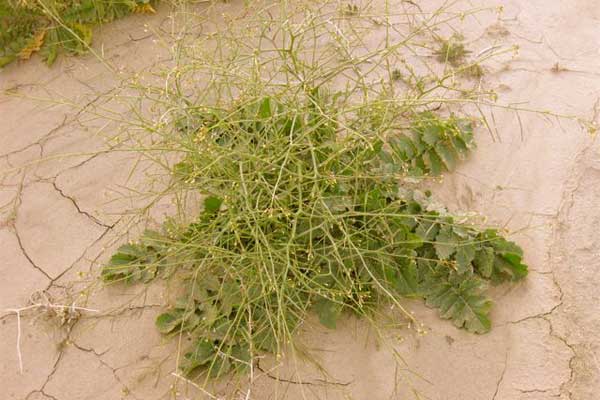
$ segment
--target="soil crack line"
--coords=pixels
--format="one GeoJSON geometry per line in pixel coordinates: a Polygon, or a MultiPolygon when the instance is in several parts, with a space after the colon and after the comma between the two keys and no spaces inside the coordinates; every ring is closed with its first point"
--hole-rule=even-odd
{"type": "Polygon", "coordinates": [[[292,384],[297,385],[325,386],[331,385],[334,386],[348,386],[353,383],[353,381],[345,382],[341,382],[329,381],[317,378],[313,381],[300,381],[282,378],[276,376],[271,374],[268,370],[264,370],[260,365],[260,359],[257,359],[256,366],[258,370],[266,376],[271,379],[279,382],[292,384]]]}
{"type": "Polygon", "coordinates": [[[498,394],[500,386],[503,381],[507,369],[508,359],[508,354],[509,350],[507,349],[505,356],[504,366],[501,374],[497,382],[495,391],[493,395],[492,400],[495,400],[498,394]]]}
{"type": "Polygon", "coordinates": [[[104,223],[89,213],[81,209],[74,198],[68,195],[60,188],[58,186],[54,180],[52,184],[56,191],[64,198],[69,200],[74,206],[80,214],[84,215],[98,225],[102,226],[106,228],[112,228],[112,226],[104,223]]]}
{"type": "Polygon", "coordinates": [[[20,248],[22,253],[32,266],[39,271],[45,276],[52,282],[53,278],[39,266],[36,264],[25,249],[21,238],[16,227],[17,226],[13,226],[13,231],[14,231],[17,242],[20,248]]]}

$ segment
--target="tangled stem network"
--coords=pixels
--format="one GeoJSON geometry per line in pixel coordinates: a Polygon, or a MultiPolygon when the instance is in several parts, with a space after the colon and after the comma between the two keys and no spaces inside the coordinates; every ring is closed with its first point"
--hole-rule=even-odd
{"type": "MultiPolygon", "coordinates": [[[[160,230],[146,231],[137,242],[121,246],[101,272],[105,282],[150,282],[158,278],[176,279],[184,288],[179,299],[155,321],[160,333],[189,336],[194,342],[179,362],[184,373],[205,372],[207,377],[248,369],[261,351],[281,355],[286,346],[293,346],[297,330],[314,310],[323,326],[334,329],[342,313],[352,313],[378,326],[383,305],[394,305],[409,321],[415,318],[403,308],[404,298],[421,298],[443,318],[476,334],[489,331],[491,302],[484,292],[488,284],[521,280],[527,273],[520,248],[494,229],[482,228],[439,207],[428,191],[419,190],[422,182],[451,170],[475,148],[474,131],[482,117],[463,112],[467,106],[485,103],[485,93],[460,88],[459,72],[496,54],[496,49],[486,50],[478,60],[467,60],[470,53],[453,39],[452,48],[434,32],[459,17],[444,8],[430,14],[415,12],[391,13],[388,1],[384,10],[340,9],[332,2],[283,4],[257,7],[251,17],[224,19],[222,29],[194,36],[178,34],[173,50],[175,65],[157,75],[165,80],[154,87],[134,80],[131,87],[138,92],[132,105],[135,117],[122,141],[163,167],[170,183],[159,195],[179,199],[193,199],[194,213],[182,212],[166,221],[160,230]],[[436,70],[419,52],[428,42],[440,63],[436,70]],[[155,117],[147,117],[148,104],[155,117]]],[[[197,25],[198,14],[182,12],[181,27],[197,25]]]]}

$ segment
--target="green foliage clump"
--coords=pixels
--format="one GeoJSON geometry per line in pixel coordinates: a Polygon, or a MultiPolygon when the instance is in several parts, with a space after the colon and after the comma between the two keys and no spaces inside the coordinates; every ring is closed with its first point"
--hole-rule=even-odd
{"type": "Polygon", "coordinates": [[[0,0],[0,68],[18,59],[28,59],[33,52],[39,52],[48,65],[52,64],[61,52],[72,54],[81,54],[87,51],[91,43],[92,37],[92,27],[98,24],[109,22],[135,12],[154,12],[149,0],[30,0],[15,2],[8,0],[0,0]]]}
{"type": "Polygon", "coordinates": [[[425,174],[438,175],[445,171],[450,171],[454,169],[459,159],[463,159],[474,146],[472,124],[468,121],[452,117],[448,118],[441,118],[430,112],[420,113],[413,121],[410,135],[402,135],[390,139],[390,144],[397,155],[401,158],[403,165],[410,166],[408,172],[414,175],[421,175],[425,174]]]}
{"type": "Polygon", "coordinates": [[[405,181],[450,170],[474,146],[472,125],[467,119],[428,112],[407,115],[405,127],[385,129],[365,123],[363,115],[374,115],[377,104],[366,105],[361,111],[349,115],[336,107],[335,99],[315,91],[291,100],[259,95],[223,110],[211,110],[190,106],[177,121],[178,129],[171,138],[183,156],[172,170],[173,186],[203,195],[203,210],[189,225],[166,223],[163,232],[146,232],[137,244],[127,244],[119,249],[101,273],[105,281],[148,281],[158,276],[176,277],[185,284],[182,297],[171,309],[157,317],[156,326],[164,334],[187,334],[194,340],[182,368],[188,373],[201,367],[211,376],[247,368],[258,351],[279,353],[311,311],[316,312],[322,324],[333,329],[340,315],[346,312],[372,319],[383,304],[395,305],[402,310],[402,297],[420,298],[457,326],[479,334],[490,330],[489,315],[491,303],[484,291],[488,282],[518,281],[527,274],[520,248],[492,229],[480,229],[459,221],[405,181]]]}
{"type": "Polygon", "coordinates": [[[466,57],[470,52],[466,48],[461,36],[457,35],[453,35],[448,39],[439,39],[439,47],[435,53],[437,57],[438,61],[449,64],[456,67],[463,63],[466,57]]]}

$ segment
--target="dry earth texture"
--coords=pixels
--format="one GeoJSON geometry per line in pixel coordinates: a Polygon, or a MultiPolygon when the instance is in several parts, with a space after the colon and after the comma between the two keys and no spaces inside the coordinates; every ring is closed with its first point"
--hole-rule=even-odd
{"type": "MultiPolygon", "coordinates": [[[[119,114],[111,120],[87,113],[88,105],[100,109],[114,99],[111,95],[121,79],[169,61],[168,43],[161,33],[170,30],[169,7],[163,6],[152,16],[135,16],[104,26],[95,33],[94,54],[75,58],[60,58],[51,69],[36,59],[0,71],[0,169],[3,173],[0,199],[4,207],[0,227],[0,311],[0,398],[37,400],[138,399],[200,399],[232,392],[226,386],[212,396],[174,374],[178,342],[162,339],[153,325],[164,301],[161,287],[144,289],[91,286],[101,266],[121,242],[138,238],[137,222],[126,214],[144,203],[127,188],[138,187],[151,172],[128,174],[137,158],[126,152],[111,151],[101,134],[119,127],[119,114]],[[117,74],[107,69],[106,63],[119,67],[117,74]]],[[[387,345],[383,346],[363,323],[345,319],[334,332],[321,327],[306,328],[305,342],[327,373],[310,366],[289,362],[280,369],[253,371],[251,398],[494,400],[594,400],[600,396],[600,290],[600,240],[596,230],[600,224],[600,146],[577,120],[495,109],[491,131],[477,130],[478,149],[456,172],[431,185],[436,197],[455,210],[470,210],[489,216],[489,223],[509,228],[525,251],[530,277],[518,286],[494,288],[493,331],[481,336],[456,329],[420,303],[407,303],[423,326],[393,332],[393,347],[406,363],[399,363],[387,345]]],[[[595,0],[480,0],[452,3],[453,11],[502,6],[503,13],[485,12],[459,20],[454,29],[464,35],[469,48],[475,55],[493,46],[519,46],[518,54],[503,55],[484,64],[485,75],[477,81],[495,90],[504,103],[580,117],[598,123],[600,88],[600,8],[595,0]]],[[[246,11],[240,1],[219,4],[215,15],[242,15],[246,11]]],[[[167,201],[153,205],[149,218],[159,221],[173,209],[167,201]]],[[[432,1],[417,2],[425,10],[441,6],[432,1]]],[[[248,391],[233,394],[242,399],[248,391]]]]}

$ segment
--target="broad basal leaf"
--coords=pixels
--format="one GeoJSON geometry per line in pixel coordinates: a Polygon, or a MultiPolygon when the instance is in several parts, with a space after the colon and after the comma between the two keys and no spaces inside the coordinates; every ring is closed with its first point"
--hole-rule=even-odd
{"type": "Polygon", "coordinates": [[[398,265],[396,274],[395,289],[401,296],[415,296],[418,292],[418,275],[416,263],[414,259],[403,259],[398,265]]]}
{"type": "Polygon", "coordinates": [[[157,328],[161,333],[165,334],[169,333],[174,330],[177,326],[181,324],[183,319],[180,313],[178,313],[171,311],[173,312],[167,312],[160,314],[157,318],[155,323],[157,328]]]}
{"type": "Polygon", "coordinates": [[[452,227],[448,225],[444,225],[440,230],[436,237],[434,246],[438,257],[443,260],[450,258],[456,251],[459,240],[458,236],[452,231],[452,227]]]}
{"type": "Polygon", "coordinates": [[[424,154],[424,158],[427,166],[432,175],[438,175],[442,173],[444,166],[441,159],[436,152],[432,149],[424,154]]]}
{"type": "Polygon", "coordinates": [[[497,254],[494,260],[493,267],[492,280],[495,282],[502,282],[508,280],[516,281],[525,277],[528,273],[528,267],[521,262],[521,256],[514,253],[505,253],[503,254],[497,254]]]}
{"type": "Polygon", "coordinates": [[[488,315],[491,308],[491,301],[486,298],[482,293],[483,290],[481,282],[475,278],[464,279],[452,274],[443,279],[445,274],[436,274],[434,279],[429,279],[423,283],[423,290],[427,305],[438,308],[442,318],[451,319],[455,326],[466,329],[475,333],[484,333],[489,331],[491,327],[491,323],[488,315]]]}
{"type": "Polygon", "coordinates": [[[223,200],[217,197],[213,196],[210,196],[204,199],[204,211],[209,214],[213,214],[219,211],[220,208],[223,201],[223,200]]]}
{"type": "Polygon", "coordinates": [[[455,169],[457,162],[457,158],[456,153],[451,144],[447,142],[440,142],[435,145],[435,150],[443,162],[447,170],[451,171],[455,169]]]}
{"type": "Polygon", "coordinates": [[[199,339],[196,345],[193,350],[189,352],[184,355],[186,362],[183,368],[186,374],[188,374],[193,370],[198,367],[208,364],[213,358],[215,354],[216,350],[214,345],[211,341],[204,339],[199,339]]]}
{"type": "Polygon", "coordinates": [[[523,250],[513,242],[506,239],[498,235],[497,231],[488,228],[482,235],[488,241],[487,243],[494,251],[495,255],[491,277],[494,282],[502,282],[508,280],[516,281],[525,277],[528,272],[528,267],[522,261],[523,250]]]}
{"type": "Polygon", "coordinates": [[[493,247],[484,246],[476,251],[475,256],[473,263],[477,271],[481,276],[485,278],[490,278],[492,275],[495,255],[493,247]]]}
{"type": "Polygon", "coordinates": [[[473,270],[472,265],[472,261],[474,260],[475,254],[476,249],[474,243],[465,243],[458,246],[456,251],[455,258],[457,265],[457,271],[460,273],[472,273],[473,270]]]}
{"type": "Polygon", "coordinates": [[[342,308],[341,304],[332,301],[323,297],[321,297],[315,302],[314,307],[317,314],[321,323],[328,328],[332,329],[336,329],[336,323],[338,318],[341,313],[342,308]]]}

